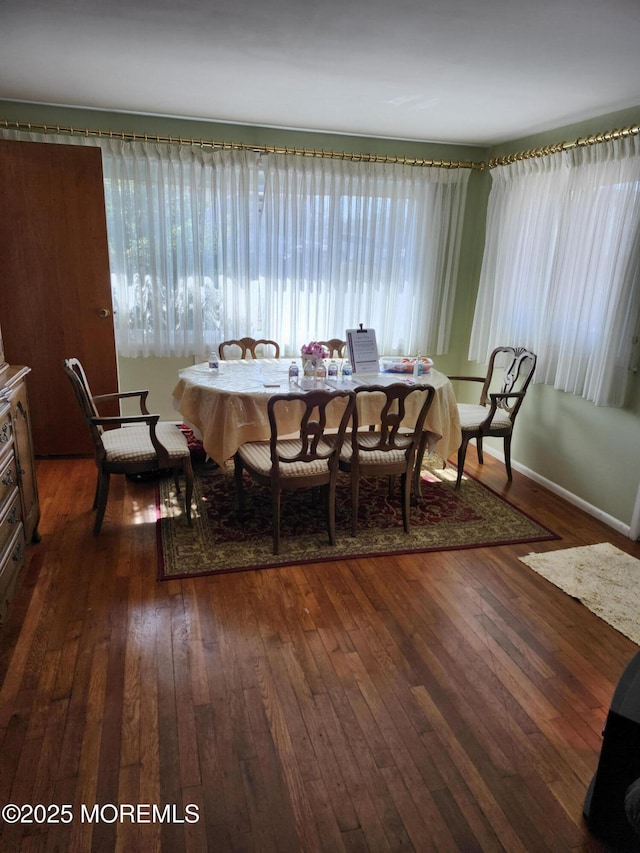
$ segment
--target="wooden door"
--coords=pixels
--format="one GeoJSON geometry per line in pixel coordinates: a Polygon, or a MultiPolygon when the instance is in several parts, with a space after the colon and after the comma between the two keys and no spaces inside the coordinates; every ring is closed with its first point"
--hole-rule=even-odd
{"type": "Polygon", "coordinates": [[[62,364],[66,357],[77,357],[83,363],[94,394],[117,391],[117,367],[112,310],[101,153],[98,148],[31,142],[0,140],[0,317],[6,362],[31,366],[28,382],[35,455],[72,455],[92,452],[89,435],[62,364]]]}

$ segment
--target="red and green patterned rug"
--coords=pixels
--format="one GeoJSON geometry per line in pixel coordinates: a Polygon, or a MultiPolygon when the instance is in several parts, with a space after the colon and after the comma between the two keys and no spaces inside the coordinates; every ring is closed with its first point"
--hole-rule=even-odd
{"type": "Polygon", "coordinates": [[[240,521],[235,510],[233,473],[231,467],[221,469],[213,465],[197,465],[192,528],[187,526],[181,496],[176,496],[172,477],[163,478],[158,485],[158,535],[159,579],[168,579],[340,559],[481,547],[549,540],[560,538],[478,481],[465,475],[458,491],[454,489],[456,470],[450,467],[423,471],[423,502],[412,508],[411,531],[408,535],[403,531],[399,489],[390,498],[386,479],[364,480],[361,484],[358,537],[351,536],[349,476],[341,474],[337,494],[336,522],[337,538],[335,547],[328,544],[324,510],[319,498],[311,492],[284,493],[282,500],[281,553],[276,557],[272,552],[272,523],[270,491],[258,486],[245,474],[245,515],[240,521]]]}

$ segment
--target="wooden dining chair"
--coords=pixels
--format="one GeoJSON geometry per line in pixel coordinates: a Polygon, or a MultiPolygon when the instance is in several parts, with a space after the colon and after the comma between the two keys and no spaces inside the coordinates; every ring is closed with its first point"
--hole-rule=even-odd
{"type": "Polygon", "coordinates": [[[335,502],[339,455],[347,428],[354,412],[355,396],[353,391],[332,391],[319,390],[305,393],[277,394],[268,400],[268,416],[271,433],[269,441],[252,442],[241,445],[235,455],[235,483],[240,517],[244,512],[243,473],[245,469],[255,481],[271,488],[273,519],[273,553],[278,555],[280,548],[281,495],[283,491],[323,488],[326,499],[326,519],[329,543],[335,545],[335,502]],[[299,431],[296,437],[281,438],[282,431],[279,427],[279,415],[289,418],[292,405],[300,409],[299,431]],[[339,419],[337,433],[328,434],[328,423],[334,423],[339,419]]]}
{"type": "Polygon", "coordinates": [[[352,510],[352,535],[357,535],[359,504],[359,486],[361,477],[388,477],[390,490],[397,475],[401,478],[402,512],[404,531],[410,533],[410,506],[414,466],[425,420],[434,398],[435,390],[434,386],[423,384],[409,385],[405,383],[394,383],[388,386],[374,385],[356,388],[356,405],[351,441],[347,440],[343,443],[339,458],[339,468],[351,474],[352,510]],[[367,423],[375,420],[375,425],[360,428],[358,411],[366,396],[368,400],[366,408],[369,414],[374,403],[378,411],[377,418],[367,417],[367,423]],[[415,422],[407,416],[407,400],[419,394],[423,397],[415,422]]]}
{"type": "Polygon", "coordinates": [[[128,475],[173,468],[177,491],[180,492],[178,475],[181,471],[185,477],[185,512],[188,524],[191,525],[191,504],[193,489],[193,474],[190,452],[185,436],[174,423],[159,423],[159,414],[149,414],[146,404],[148,390],[92,395],[85,372],[79,360],[74,357],[64,360],[64,369],[69,379],[91,434],[97,471],[97,481],[93,507],[96,511],[93,530],[94,536],[100,532],[107,503],[111,473],[128,475]],[[141,415],[114,417],[100,417],[98,410],[98,403],[135,397],[139,399],[141,415]]]}
{"type": "Polygon", "coordinates": [[[240,349],[240,359],[246,359],[249,355],[253,359],[261,357],[258,353],[258,348],[271,347],[274,352],[273,358],[280,358],[280,347],[278,343],[272,340],[264,339],[255,339],[251,337],[244,337],[239,339],[233,339],[222,342],[218,348],[218,352],[220,360],[226,360],[227,356],[227,350],[234,347],[240,349]]]}
{"type": "Polygon", "coordinates": [[[324,346],[328,350],[330,358],[341,358],[344,356],[344,352],[346,345],[346,341],[336,338],[335,338],[324,341],[319,341],[318,343],[324,346]]]}
{"type": "Polygon", "coordinates": [[[504,438],[504,457],[508,480],[512,480],[511,457],[511,442],[515,421],[534,373],[538,356],[525,348],[501,346],[493,350],[490,357],[487,374],[483,377],[467,376],[450,376],[450,381],[468,381],[482,383],[479,404],[458,403],[458,409],[462,434],[462,440],[458,451],[456,488],[460,487],[468,444],[472,439],[476,440],[478,462],[483,465],[483,437],[504,438]],[[504,369],[502,373],[496,362],[504,359],[504,369]],[[491,391],[495,387],[499,387],[498,391],[491,391]]]}

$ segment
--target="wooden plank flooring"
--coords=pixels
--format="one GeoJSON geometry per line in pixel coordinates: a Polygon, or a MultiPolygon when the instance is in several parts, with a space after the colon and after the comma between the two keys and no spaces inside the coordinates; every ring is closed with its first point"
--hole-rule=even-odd
{"type": "Polygon", "coordinates": [[[91,460],[39,460],[37,471],[42,504],[41,543],[30,548],[28,570],[0,649],[3,684],[0,700],[0,803],[72,805],[70,823],[1,825],[0,849],[10,851],[304,851],[508,851],[602,851],[581,820],[584,796],[599,756],[602,729],[615,684],[638,647],[517,561],[523,553],[608,541],[640,558],[640,544],[629,541],[520,475],[507,487],[502,465],[488,457],[481,478],[562,536],[559,542],[325,563],[172,582],[156,581],[155,486],[114,478],[103,530],[98,538],[91,536],[94,469],[91,460]],[[115,820],[112,806],[143,805],[142,820],[115,820]],[[152,806],[172,808],[170,822],[150,819],[152,806]],[[103,821],[82,820],[82,808],[102,807],[103,821]],[[184,820],[189,803],[200,815],[196,823],[184,820]]]}

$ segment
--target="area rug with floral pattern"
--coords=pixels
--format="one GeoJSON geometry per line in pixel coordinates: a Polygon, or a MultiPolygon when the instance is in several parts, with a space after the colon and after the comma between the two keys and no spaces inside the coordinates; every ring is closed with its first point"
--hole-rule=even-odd
{"type": "Polygon", "coordinates": [[[159,566],[158,576],[162,580],[331,560],[534,542],[560,538],[477,480],[465,475],[459,490],[454,489],[456,470],[452,467],[423,470],[422,500],[411,508],[411,533],[407,534],[403,530],[399,484],[390,495],[386,479],[363,480],[361,484],[358,536],[351,536],[351,504],[349,477],[341,474],[337,491],[336,514],[336,545],[329,546],[322,497],[313,491],[285,493],[282,498],[281,546],[279,555],[273,555],[271,495],[269,489],[257,485],[245,474],[245,511],[242,519],[238,518],[232,467],[221,469],[211,463],[196,465],[192,527],[188,526],[184,515],[183,494],[177,495],[172,477],[161,478],[158,485],[157,520],[159,566]]]}

